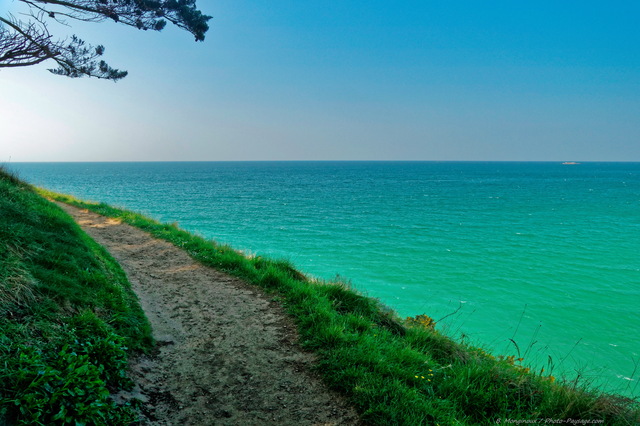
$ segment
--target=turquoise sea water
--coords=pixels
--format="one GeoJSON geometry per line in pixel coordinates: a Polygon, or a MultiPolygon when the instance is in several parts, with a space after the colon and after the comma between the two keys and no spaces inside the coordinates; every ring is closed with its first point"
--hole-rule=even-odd
{"type": "Polygon", "coordinates": [[[404,316],[425,313],[439,321],[438,328],[503,354],[516,354],[516,344],[527,362],[572,378],[578,374],[609,390],[638,396],[640,371],[633,372],[640,359],[640,163],[585,163],[571,166],[558,163],[355,162],[204,162],[200,163],[15,163],[7,165],[31,183],[88,200],[103,201],[150,215],[248,252],[288,259],[299,268],[315,276],[330,279],[339,274],[368,295],[378,298],[404,316]]]}

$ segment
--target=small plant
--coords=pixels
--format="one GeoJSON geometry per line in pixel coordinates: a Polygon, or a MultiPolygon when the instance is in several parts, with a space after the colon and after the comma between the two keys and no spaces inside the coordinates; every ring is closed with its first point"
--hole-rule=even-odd
{"type": "Polygon", "coordinates": [[[409,317],[405,320],[407,325],[412,326],[422,327],[429,330],[435,330],[436,322],[432,318],[425,314],[421,314],[414,317],[409,317]]]}
{"type": "Polygon", "coordinates": [[[5,367],[0,374],[4,387],[0,395],[0,401],[5,409],[4,415],[18,424],[24,425],[31,424],[127,424],[135,420],[135,413],[123,407],[116,407],[109,398],[110,393],[103,378],[105,369],[102,365],[96,366],[91,360],[89,355],[79,354],[67,345],[52,357],[30,347],[17,346],[13,352],[14,362],[8,363],[5,357],[5,367]]]}

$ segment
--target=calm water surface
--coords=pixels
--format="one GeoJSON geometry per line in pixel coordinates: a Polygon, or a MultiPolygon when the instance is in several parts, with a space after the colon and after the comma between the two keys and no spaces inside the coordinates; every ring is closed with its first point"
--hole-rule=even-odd
{"type": "Polygon", "coordinates": [[[8,166],[31,183],[85,199],[101,201],[139,211],[248,252],[288,259],[301,269],[320,278],[346,277],[361,291],[378,298],[404,316],[426,313],[437,320],[455,312],[438,324],[441,329],[502,353],[515,354],[514,339],[530,364],[547,367],[550,358],[556,371],[573,377],[576,370],[611,390],[637,396],[640,389],[634,369],[640,357],[640,163],[587,163],[567,166],[559,163],[304,162],[195,163],[13,163],[8,166]]]}

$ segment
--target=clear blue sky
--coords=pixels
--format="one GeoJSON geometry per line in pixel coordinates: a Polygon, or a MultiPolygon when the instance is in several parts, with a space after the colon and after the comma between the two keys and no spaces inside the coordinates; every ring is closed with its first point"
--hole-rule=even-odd
{"type": "MultiPolygon", "coordinates": [[[[87,79],[69,79],[48,74],[45,66],[0,70],[0,161],[277,160],[397,160],[640,161],[640,2],[634,1],[488,1],[301,1],[199,0],[200,10],[214,17],[205,43],[195,43],[189,34],[168,27],[161,33],[142,32],[109,22],[97,24],[72,23],[72,31],[89,41],[107,46],[105,57],[112,66],[129,70],[130,76],[118,83],[87,79]]],[[[18,7],[12,0],[0,0],[0,12],[18,7]]]]}

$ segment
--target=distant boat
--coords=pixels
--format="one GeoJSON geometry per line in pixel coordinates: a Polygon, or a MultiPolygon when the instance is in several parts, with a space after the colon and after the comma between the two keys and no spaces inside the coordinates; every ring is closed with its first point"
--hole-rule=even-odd
{"type": "Polygon", "coordinates": [[[576,165],[581,163],[578,162],[574,162],[570,161],[568,162],[564,162],[561,164],[566,165],[576,165]]]}

